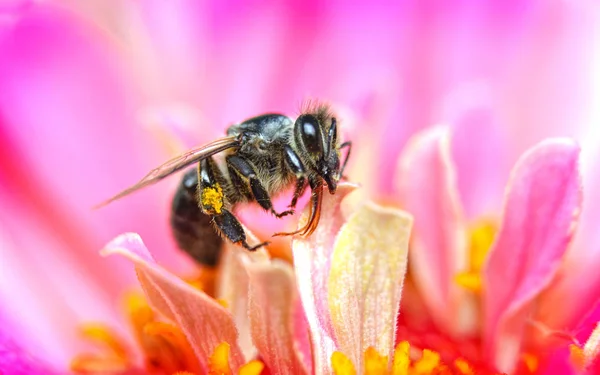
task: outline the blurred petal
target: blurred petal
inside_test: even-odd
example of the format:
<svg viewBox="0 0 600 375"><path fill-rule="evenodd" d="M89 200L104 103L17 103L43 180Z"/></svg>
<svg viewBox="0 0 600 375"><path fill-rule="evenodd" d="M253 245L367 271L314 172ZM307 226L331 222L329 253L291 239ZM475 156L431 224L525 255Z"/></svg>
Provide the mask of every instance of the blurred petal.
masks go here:
<svg viewBox="0 0 600 375"><path fill-rule="evenodd" d="M513 170L506 194L501 227L484 269L484 287L486 291L484 302L484 343L487 355L501 371L510 372L515 366L522 339L525 323L531 311L530 302L550 283L571 240L581 207L581 185L578 167L579 148L573 141L566 139L550 139L539 144L523 155Z"/></svg>
<svg viewBox="0 0 600 375"><path fill-rule="evenodd" d="M415 222L414 233L410 253L412 274L417 282L417 286L437 324L448 332L455 332L461 329L465 322L461 319L458 304L463 293L454 282L454 276L466 269L466 230L458 195L454 166L450 158L449 129L441 127L437 127L425 131L412 138L401 156L396 181L399 194L404 209L414 215Z"/></svg>
<svg viewBox="0 0 600 375"><path fill-rule="evenodd" d="M321 212L321 220L315 232L310 237L299 237L294 240L293 245L294 264L296 279L301 299L311 332L314 367L318 374L331 374L330 359L335 347L328 304L326 299L331 257L335 238L345 220L341 208L342 200L357 187L356 186L344 183L339 185L335 195L324 194ZM299 222L299 227L303 226L307 219L306 211Z"/></svg>
<svg viewBox="0 0 600 375"><path fill-rule="evenodd" d="M0 187L0 282L0 300L7 316L11 317L22 326L20 345L33 352L56 368L66 368L73 356L81 345L81 339L77 334L76 325L92 320L101 321L116 329L124 328L124 323L118 317L120 312L119 307L102 286L101 276L82 266L76 250L64 251L69 248L45 223L46 218L40 218L35 211L19 206L19 201Z"/></svg>
<svg viewBox="0 0 600 375"><path fill-rule="evenodd" d="M7 375L49 375L53 373L32 358L31 354L22 349L5 331L7 322L3 321L2 328L0 331L0 373Z"/></svg>
<svg viewBox="0 0 600 375"><path fill-rule="evenodd" d="M46 224L65 244L65 251L71 251L93 275L104 275L110 270L127 268L111 260L98 265L96 251L118 232L137 230L159 248L158 256L168 251L167 264L181 266L181 256L173 253L165 218L169 209L166 197L170 194L169 183L141 192L102 210L94 211L90 209L96 203L129 185L165 159L149 132L138 125L135 117L141 101L129 67L118 44L92 23L48 2L34 2L14 14L16 21L6 27L0 39L0 84L3 88L0 99L0 179L6 188L17 192L20 204L31 207L47 220ZM102 281L104 287L113 292L123 287L123 280L133 282L133 272L114 272L114 278Z"/></svg>
<svg viewBox="0 0 600 375"><path fill-rule="evenodd" d="M395 344L395 331L408 255L408 244L413 221L411 215L398 210L367 204L351 215L338 234L332 257L328 285L328 300L331 311L331 318L339 351L346 355L360 371L363 367L363 356L367 348L371 347L388 358L392 357Z"/></svg>
<svg viewBox="0 0 600 375"><path fill-rule="evenodd" d="M133 262L141 285L151 305L162 314L176 324L186 336L204 370L208 370L208 359L219 344L225 342L230 345L230 366L235 372L244 362L243 355L237 344L238 335L232 315L214 300L165 270L156 264L140 238L137 234L129 233L117 237L107 245L103 251L103 255L121 255Z"/></svg>
<svg viewBox="0 0 600 375"><path fill-rule="evenodd" d="M246 269L248 273L249 289L248 313L251 323L253 340L260 353L262 359L271 373L284 375L289 374L307 374L307 370L297 355L293 335L293 317L295 301L298 297L296 293L293 271L290 265L281 261L276 260L266 263L247 262Z"/></svg>
<svg viewBox="0 0 600 375"><path fill-rule="evenodd" d="M451 120L452 125L451 144L452 159L455 164L458 190L460 194L460 201L464 207L465 215L468 220L474 220L500 211L500 204L503 192L503 188L508 178L509 166L506 160L506 136L504 128L499 125L488 105L465 109Z"/></svg>

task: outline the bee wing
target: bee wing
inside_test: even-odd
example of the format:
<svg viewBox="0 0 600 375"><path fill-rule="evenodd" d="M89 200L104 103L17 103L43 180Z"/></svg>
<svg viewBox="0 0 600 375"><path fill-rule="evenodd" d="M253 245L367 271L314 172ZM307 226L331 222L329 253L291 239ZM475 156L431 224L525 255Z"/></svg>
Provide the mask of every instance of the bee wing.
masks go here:
<svg viewBox="0 0 600 375"><path fill-rule="evenodd" d="M194 163L223 151L227 149L239 146L239 142L238 138L234 136L230 136L217 139L209 143L192 149L178 156L171 159L163 164L152 170L137 183L119 193L94 207L96 209L104 206L147 186L151 185L176 172Z"/></svg>

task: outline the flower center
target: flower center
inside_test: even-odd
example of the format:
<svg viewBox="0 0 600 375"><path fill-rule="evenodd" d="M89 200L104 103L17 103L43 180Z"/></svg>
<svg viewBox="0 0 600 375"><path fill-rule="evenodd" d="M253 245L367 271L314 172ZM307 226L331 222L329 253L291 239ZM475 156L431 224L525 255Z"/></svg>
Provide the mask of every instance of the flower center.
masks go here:
<svg viewBox="0 0 600 375"><path fill-rule="evenodd" d="M428 375L432 374L439 375L493 375L488 371L477 367L466 360L461 358L457 359L451 364L442 363L439 353L431 350L425 349L421 351L410 347L410 344L406 341L402 341L396 346L390 370L388 357L380 355L375 349L371 347L366 350L364 354L364 375ZM353 362L341 352L334 352L331 359L332 366L333 370L336 375L357 375Z"/></svg>

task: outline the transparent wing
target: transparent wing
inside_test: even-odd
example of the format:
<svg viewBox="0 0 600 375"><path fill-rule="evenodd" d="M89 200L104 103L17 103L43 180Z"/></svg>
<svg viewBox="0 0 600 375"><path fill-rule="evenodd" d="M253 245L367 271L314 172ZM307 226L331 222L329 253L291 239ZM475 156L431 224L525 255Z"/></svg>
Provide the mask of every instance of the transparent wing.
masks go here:
<svg viewBox="0 0 600 375"><path fill-rule="evenodd" d="M138 182L105 201L93 207L99 208L147 186L151 185L176 172L194 163L228 149L240 146L238 138L234 136L221 138L196 148L190 150L168 161L152 170Z"/></svg>

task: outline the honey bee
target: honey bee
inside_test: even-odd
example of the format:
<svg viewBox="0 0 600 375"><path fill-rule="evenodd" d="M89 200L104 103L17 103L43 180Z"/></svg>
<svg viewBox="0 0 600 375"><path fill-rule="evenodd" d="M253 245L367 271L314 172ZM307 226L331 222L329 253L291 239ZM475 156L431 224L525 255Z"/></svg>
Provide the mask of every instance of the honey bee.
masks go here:
<svg viewBox="0 0 600 375"><path fill-rule="evenodd" d="M277 233L273 235L311 235L316 228L320 218L324 185L334 195L350 154L351 142L339 143L337 121L326 105L318 104L307 108L294 120L282 114L266 114L250 118L227 129L226 136L199 147L190 150L170 160L151 171L137 183L98 205L102 206L152 184L194 163L199 165L185 173L173 199L171 213L171 228L179 247L200 263L211 266L217 263L223 238L252 252L269 242L250 245L240 222L232 212L239 203L256 202L265 210L278 218L293 214L299 198L309 186L311 190L309 218L305 226L291 233ZM291 187L295 187L288 211L278 212L274 209L271 198ZM346 147L347 151L343 163L340 162L341 151ZM214 155L224 153L224 160L217 160Z"/></svg>

